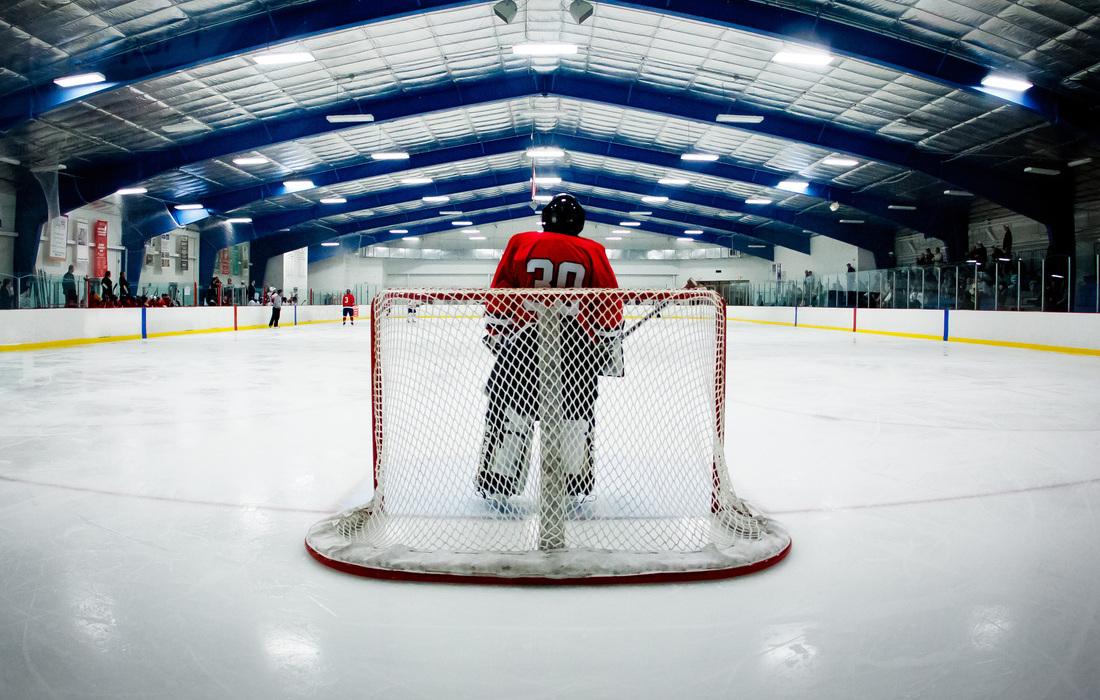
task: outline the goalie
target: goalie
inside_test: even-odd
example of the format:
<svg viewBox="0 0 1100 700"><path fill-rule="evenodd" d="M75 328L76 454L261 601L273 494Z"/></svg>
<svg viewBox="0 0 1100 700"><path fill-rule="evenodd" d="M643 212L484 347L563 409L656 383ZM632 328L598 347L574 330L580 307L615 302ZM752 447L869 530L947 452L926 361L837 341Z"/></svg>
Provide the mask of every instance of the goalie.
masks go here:
<svg viewBox="0 0 1100 700"><path fill-rule="evenodd" d="M494 297L486 307L486 343L496 356L486 389L489 400L481 458L475 486L484 498L497 499L522 493L526 482L535 421L540 419L538 304L547 302L519 295ZM577 498L591 494L594 483L592 468L592 430L599 374L619 374L621 367L622 302L618 297L595 297L566 307L560 333L561 396L547 399L559 401L560 426L541 425L542 432L557 438L567 493ZM571 194L558 194L542 209L543 232L523 232L511 237L495 272L492 288L618 288L618 284L602 244L579 237L586 220L584 209Z"/></svg>

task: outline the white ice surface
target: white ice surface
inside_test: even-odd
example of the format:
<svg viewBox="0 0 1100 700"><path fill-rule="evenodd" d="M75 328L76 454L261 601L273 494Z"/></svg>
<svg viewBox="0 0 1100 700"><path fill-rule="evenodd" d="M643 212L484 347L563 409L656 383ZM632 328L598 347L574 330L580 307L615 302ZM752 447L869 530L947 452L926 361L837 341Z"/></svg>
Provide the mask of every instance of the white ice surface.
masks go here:
<svg viewBox="0 0 1100 700"><path fill-rule="evenodd" d="M1100 359L734 324L730 336L729 459L738 493L781 520L795 539L791 557L768 572L723 582L605 588L499 588L390 583L354 578L322 567L307 557L301 538L320 516L369 498L368 329L328 327L176 338L0 356L0 698L258 698L307 697L464 698L1097 698L1100 690Z"/></svg>

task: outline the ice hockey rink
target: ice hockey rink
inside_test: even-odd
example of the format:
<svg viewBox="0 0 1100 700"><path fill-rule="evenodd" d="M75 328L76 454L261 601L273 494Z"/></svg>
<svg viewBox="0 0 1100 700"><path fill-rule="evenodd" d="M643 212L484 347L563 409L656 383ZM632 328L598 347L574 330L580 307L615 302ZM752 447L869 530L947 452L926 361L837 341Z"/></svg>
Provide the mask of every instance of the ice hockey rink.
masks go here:
<svg viewBox="0 0 1100 700"><path fill-rule="evenodd" d="M1097 358L732 323L729 336L728 459L738 491L788 527L795 543L787 560L763 573L718 582L614 587L494 587L383 582L344 575L314 563L301 543L308 526L327 513L364 500L370 494L369 329L328 326L185 337L0 355L0 695L4 698L267 698L282 697L519 698L1095 698L1100 696L1100 516L1100 367Z"/></svg>

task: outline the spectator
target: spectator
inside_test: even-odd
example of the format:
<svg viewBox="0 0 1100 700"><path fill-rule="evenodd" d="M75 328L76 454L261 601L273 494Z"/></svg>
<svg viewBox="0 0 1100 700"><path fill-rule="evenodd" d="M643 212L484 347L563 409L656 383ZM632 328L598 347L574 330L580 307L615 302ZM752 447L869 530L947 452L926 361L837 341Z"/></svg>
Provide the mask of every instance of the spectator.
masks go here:
<svg viewBox="0 0 1100 700"><path fill-rule="evenodd" d="M254 284L250 281L247 286L246 291L246 302L251 303L255 297L256 291Z"/></svg>
<svg viewBox="0 0 1100 700"><path fill-rule="evenodd" d="M125 272L121 270L118 281L118 294L121 300L127 301L131 299L131 290Z"/></svg>
<svg viewBox="0 0 1100 700"><path fill-rule="evenodd" d="M1002 226L1004 232L1002 246L1005 256L1006 257L1012 257L1013 237L1010 226L1006 224Z"/></svg>
<svg viewBox="0 0 1100 700"><path fill-rule="evenodd" d="M278 327L282 303L281 290L275 290L271 296L272 310L271 317L269 321L269 327Z"/></svg>
<svg viewBox="0 0 1100 700"><path fill-rule="evenodd" d="M76 308L78 304L75 276L74 275L74 265L69 265L68 270L62 279L62 286L65 299L65 308Z"/></svg>
<svg viewBox="0 0 1100 700"><path fill-rule="evenodd" d="M938 265L944 263L944 257L941 251L941 247L936 247L935 251L932 258L933 263Z"/></svg>
<svg viewBox="0 0 1100 700"><path fill-rule="evenodd" d="M847 270L845 270L849 273L855 273L856 271L852 264L851 263L847 263Z"/></svg>
<svg viewBox="0 0 1100 700"><path fill-rule="evenodd" d="M14 308L14 294L12 288L10 279L4 279L0 285L0 310L9 310Z"/></svg>
<svg viewBox="0 0 1100 700"><path fill-rule="evenodd" d="M109 270L107 270L101 280L101 285L102 299L105 306L113 306L117 300L114 289L114 284L111 278L111 274Z"/></svg>

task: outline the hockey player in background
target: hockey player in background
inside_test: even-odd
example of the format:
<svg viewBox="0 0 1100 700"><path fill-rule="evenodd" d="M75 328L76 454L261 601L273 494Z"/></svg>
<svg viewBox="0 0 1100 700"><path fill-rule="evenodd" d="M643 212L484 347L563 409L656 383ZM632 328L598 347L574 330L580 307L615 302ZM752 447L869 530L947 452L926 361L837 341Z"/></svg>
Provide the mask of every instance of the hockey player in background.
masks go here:
<svg viewBox="0 0 1100 700"><path fill-rule="evenodd" d="M486 388L489 400L481 459L475 487L484 498L497 499L522 493L526 482L534 424L539 417L538 309L532 305L548 303L521 294L494 296L486 306L487 344L496 357ZM561 426L542 426L542 431L557 435L567 493L577 498L591 494L594 481L591 461L594 408L598 391L598 377L616 354L623 321L621 299L611 294L571 302L561 322ZM543 208L542 216L544 232L522 232L510 238L490 285L495 289L580 288L618 288L618 284L602 244L579 237L586 220L584 209L571 194L558 194Z"/></svg>
<svg viewBox="0 0 1100 700"><path fill-rule="evenodd" d="M350 288L348 288L342 298L342 326L350 319L352 327L354 324L355 317L354 312L354 306L356 305L356 301L355 297L352 293Z"/></svg>

